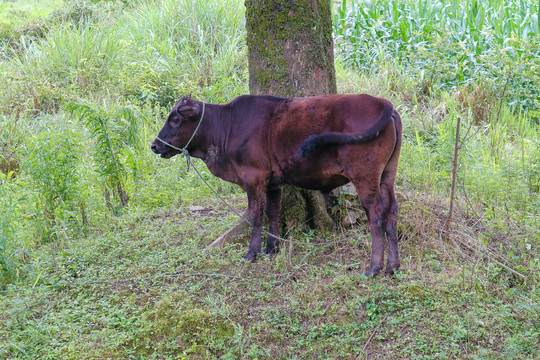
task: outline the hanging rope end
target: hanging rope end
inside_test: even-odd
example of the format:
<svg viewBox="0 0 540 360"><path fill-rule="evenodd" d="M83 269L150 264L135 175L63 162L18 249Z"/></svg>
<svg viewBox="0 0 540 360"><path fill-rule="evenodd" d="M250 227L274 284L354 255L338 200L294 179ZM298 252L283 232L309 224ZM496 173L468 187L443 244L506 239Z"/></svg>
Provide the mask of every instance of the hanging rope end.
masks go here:
<svg viewBox="0 0 540 360"><path fill-rule="evenodd" d="M186 161L187 167L186 171L189 172L190 168L191 160L189 152L188 153L187 149L183 148L182 151L182 156L185 157Z"/></svg>

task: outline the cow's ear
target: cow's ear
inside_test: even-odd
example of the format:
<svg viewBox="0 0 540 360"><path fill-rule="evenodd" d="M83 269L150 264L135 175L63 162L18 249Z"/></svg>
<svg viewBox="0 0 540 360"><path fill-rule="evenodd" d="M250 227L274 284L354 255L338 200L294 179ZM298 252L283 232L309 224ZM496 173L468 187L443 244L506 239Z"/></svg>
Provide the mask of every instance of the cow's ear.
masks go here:
<svg viewBox="0 0 540 360"><path fill-rule="evenodd" d="M201 104L188 98L187 99L183 99L181 100L179 105L178 106L177 111L183 118L188 119L197 119L200 117L202 110Z"/></svg>

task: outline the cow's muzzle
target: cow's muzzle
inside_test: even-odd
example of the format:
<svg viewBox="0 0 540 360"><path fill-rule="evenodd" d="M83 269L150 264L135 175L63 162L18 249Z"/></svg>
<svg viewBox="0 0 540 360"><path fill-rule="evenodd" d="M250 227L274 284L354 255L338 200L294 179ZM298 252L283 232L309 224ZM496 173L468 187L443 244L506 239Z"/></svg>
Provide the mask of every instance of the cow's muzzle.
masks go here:
<svg viewBox="0 0 540 360"><path fill-rule="evenodd" d="M150 148L154 153L160 155L161 158L168 159L172 157L178 153L179 152L175 150L157 139L155 139L151 145Z"/></svg>

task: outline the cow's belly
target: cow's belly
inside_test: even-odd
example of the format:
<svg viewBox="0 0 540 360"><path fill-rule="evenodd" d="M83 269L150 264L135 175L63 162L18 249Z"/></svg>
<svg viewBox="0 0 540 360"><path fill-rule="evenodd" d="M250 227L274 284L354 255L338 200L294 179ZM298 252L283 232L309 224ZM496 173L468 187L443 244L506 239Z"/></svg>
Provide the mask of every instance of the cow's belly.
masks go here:
<svg viewBox="0 0 540 360"><path fill-rule="evenodd" d="M349 182L348 178L344 176L343 169L336 163L334 158L332 162L315 160L294 162L287 166L281 168L275 173L276 177L276 182L297 186L307 189L329 191L335 188L343 185Z"/></svg>
<svg viewBox="0 0 540 360"><path fill-rule="evenodd" d="M346 177L339 175L335 175L330 177L296 177L294 176L282 178L282 183L296 186L307 189L315 190L330 191L340 186L347 184L349 181Z"/></svg>

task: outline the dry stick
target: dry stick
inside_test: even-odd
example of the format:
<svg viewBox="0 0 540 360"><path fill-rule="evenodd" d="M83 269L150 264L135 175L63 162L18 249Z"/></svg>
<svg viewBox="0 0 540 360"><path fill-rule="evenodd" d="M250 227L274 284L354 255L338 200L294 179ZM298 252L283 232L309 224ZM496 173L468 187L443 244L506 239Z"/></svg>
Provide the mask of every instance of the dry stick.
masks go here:
<svg viewBox="0 0 540 360"><path fill-rule="evenodd" d="M293 244L293 240L289 241L289 246L288 261L289 269L292 269L292 256Z"/></svg>
<svg viewBox="0 0 540 360"><path fill-rule="evenodd" d="M460 186L464 196L469 208L474 212L474 215L476 215L478 219L473 225L472 227L476 226L479 222L481 222L486 215L487 214L481 215L475 210L475 209L469 197L466 189L463 183L458 176L456 179Z"/></svg>
<svg viewBox="0 0 540 360"><path fill-rule="evenodd" d="M497 288L494 287L490 281L486 279L487 282L490 286L496 293L499 298L510 307L515 314L523 321L525 320L525 317L512 306L500 293Z"/></svg>
<svg viewBox="0 0 540 360"><path fill-rule="evenodd" d="M499 120L502 107L504 98L506 91L508 85L511 78L511 76L509 73L507 76L507 80L504 86L503 90L501 94L498 111L497 114L497 120Z"/></svg>
<svg viewBox="0 0 540 360"><path fill-rule="evenodd" d="M362 352L366 352L368 346L373 337L378 330L388 317L388 314L378 325L373 331L370 335L368 339L364 345L362 349ZM359 359L360 357L356 358Z"/></svg>
<svg viewBox="0 0 540 360"><path fill-rule="evenodd" d="M452 180L451 195L450 203L449 212L448 218L444 226L445 230L448 230L450 226L452 216L454 199L455 192L455 188L457 169L457 161L459 148L459 134L461 119L459 116L457 119L456 135L455 146L455 150L453 164Z"/></svg>

